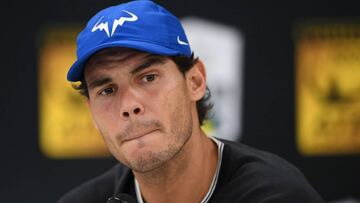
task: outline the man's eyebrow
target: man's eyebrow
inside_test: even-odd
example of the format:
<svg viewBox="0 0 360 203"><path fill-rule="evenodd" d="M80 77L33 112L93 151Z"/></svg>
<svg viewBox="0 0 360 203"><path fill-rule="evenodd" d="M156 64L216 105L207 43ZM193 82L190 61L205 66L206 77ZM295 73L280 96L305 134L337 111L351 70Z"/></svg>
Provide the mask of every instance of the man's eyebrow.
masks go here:
<svg viewBox="0 0 360 203"><path fill-rule="evenodd" d="M88 87L89 91L91 89L93 89L99 86L103 85L107 83L112 82L112 79L108 77L104 77L106 78L100 78L92 80L89 84Z"/></svg>
<svg viewBox="0 0 360 203"><path fill-rule="evenodd" d="M158 56L154 55L149 55L145 57L147 59L143 62L130 72L130 73L134 75L135 74L143 70L152 66L152 65L159 64L164 64L164 62L163 57Z"/></svg>

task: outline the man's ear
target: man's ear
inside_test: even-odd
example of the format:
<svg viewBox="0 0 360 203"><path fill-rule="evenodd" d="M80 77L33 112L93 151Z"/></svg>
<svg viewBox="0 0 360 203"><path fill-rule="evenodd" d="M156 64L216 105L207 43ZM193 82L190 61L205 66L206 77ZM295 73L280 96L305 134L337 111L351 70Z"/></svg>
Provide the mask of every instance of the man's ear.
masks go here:
<svg viewBox="0 0 360 203"><path fill-rule="evenodd" d="M201 99L204 95L206 91L206 72L204 63L199 59L197 61L190 70L186 72L187 87L190 96L193 101L197 101Z"/></svg>

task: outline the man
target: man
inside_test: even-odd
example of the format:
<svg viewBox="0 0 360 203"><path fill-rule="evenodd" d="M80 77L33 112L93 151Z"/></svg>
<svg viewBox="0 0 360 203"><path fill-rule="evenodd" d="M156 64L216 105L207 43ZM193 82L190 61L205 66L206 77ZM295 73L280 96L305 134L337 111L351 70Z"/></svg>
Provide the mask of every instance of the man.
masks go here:
<svg viewBox="0 0 360 203"><path fill-rule="evenodd" d="M208 137L200 128L211 106L207 101L210 95L206 86L206 71L203 63L193 55L183 29L177 18L160 6L151 1L142 0L122 4L102 10L91 19L78 37L77 60L68 72L68 81L81 81L81 85L76 87L86 98L95 123L112 155L120 162L106 173L85 183L62 197L59 202L123 202L171 203L226 202L261 202L318 203L323 201L307 182L303 176L296 168L277 156L250 148L242 144Z"/></svg>

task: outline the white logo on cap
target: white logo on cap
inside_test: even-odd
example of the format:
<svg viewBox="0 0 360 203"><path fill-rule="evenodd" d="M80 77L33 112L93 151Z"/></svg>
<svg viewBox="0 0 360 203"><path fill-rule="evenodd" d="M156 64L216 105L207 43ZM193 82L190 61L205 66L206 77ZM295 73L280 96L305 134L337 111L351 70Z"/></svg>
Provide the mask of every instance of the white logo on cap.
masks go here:
<svg viewBox="0 0 360 203"><path fill-rule="evenodd" d="M119 25L122 26L126 22L133 22L138 20L138 17L134 14L128 11L124 10L122 10L132 16L130 17L120 17L119 19L115 19L113 23L111 35L110 34L109 29L108 22L102 23L99 24L100 20L101 21L104 16L102 16L94 26L91 31L92 32L94 32L98 30L103 31L105 31L108 37L110 37L112 36Z"/></svg>
<svg viewBox="0 0 360 203"><path fill-rule="evenodd" d="M180 40L180 36L177 36L177 42L181 45L187 45L189 44L185 42Z"/></svg>

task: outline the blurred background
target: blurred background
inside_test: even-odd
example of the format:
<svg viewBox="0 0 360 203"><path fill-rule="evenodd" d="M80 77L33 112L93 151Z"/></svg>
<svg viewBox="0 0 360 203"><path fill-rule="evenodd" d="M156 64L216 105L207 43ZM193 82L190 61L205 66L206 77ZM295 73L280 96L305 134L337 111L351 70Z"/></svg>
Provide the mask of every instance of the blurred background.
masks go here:
<svg viewBox="0 0 360 203"><path fill-rule="evenodd" d="M231 0L214 1L196 0L157 1L182 20L195 54L203 59L208 69L209 85L213 92L214 116L203 128L211 135L234 140L277 154L297 166L326 201L333 202L356 202L360 197L360 85L360 38L359 3L355 1L265 1ZM65 79L66 71L75 59L75 38L88 19L101 9L122 2L86 0L42 1L30 1L25 5L15 1L6 2L1 11L1 44L2 50L0 63L2 72L0 109L1 143L1 193L3 202L54 202L63 194L83 182L102 173L117 162L109 156L100 136L94 128L83 100Z"/></svg>

